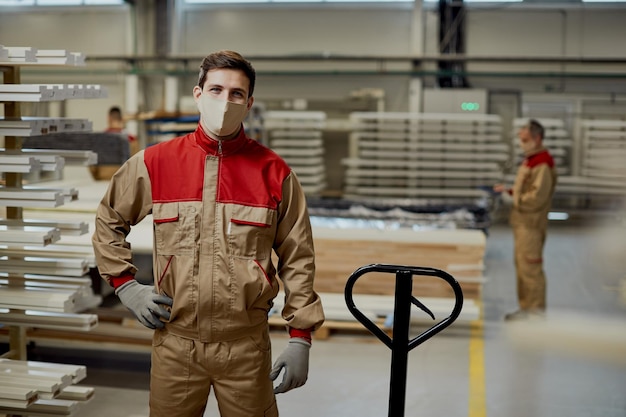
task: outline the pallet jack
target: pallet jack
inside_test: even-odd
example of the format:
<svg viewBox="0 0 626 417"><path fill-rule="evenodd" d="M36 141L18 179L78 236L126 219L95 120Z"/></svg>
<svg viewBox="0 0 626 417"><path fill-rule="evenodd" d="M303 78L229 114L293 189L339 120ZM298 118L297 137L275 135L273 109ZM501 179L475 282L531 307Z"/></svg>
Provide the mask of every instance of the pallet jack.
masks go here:
<svg viewBox="0 0 626 417"><path fill-rule="evenodd" d="M421 344L443 330L455 321L462 309L463 303L463 294L459 283L449 274L441 270L432 268L403 266L383 264L371 264L358 269L348 278L345 289L345 300L348 308L355 318L392 350L389 407L388 417L404 417L406 398L406 387L408 356L409 351ZM396 278L392 338L360 311L355 304L353 298L353 288L356 281L362 276L372 272L395 274ZM452 311L449 316L410 340L409 337L411 305L417 306L435 320L434 314L422 303L412 295L413 276L430 276L443 279L452 287L455 297L455 303Z"/></svg>

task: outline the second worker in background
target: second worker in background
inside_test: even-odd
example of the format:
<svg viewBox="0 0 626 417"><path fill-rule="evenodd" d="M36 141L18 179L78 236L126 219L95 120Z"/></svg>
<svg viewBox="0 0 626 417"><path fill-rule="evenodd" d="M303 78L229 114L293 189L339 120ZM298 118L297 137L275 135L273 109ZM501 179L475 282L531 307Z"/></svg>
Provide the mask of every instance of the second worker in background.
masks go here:
<svg viewBox="0 0 626 417"><path fill-rule="evenodd" d="M513 201L509 220L514 236L514 251L519 309L505 316L505 320L517 320L544 316L546 306L546 280L543 268L543 251L548 223L548 215L551 205L557 177L552 156L543 145L544 128L537 120L531 120L517 132L520 146L524 154L524 159L517 172L513 188L507 189L502 183L493 187L496 192L501 192Z"/></svg>
<svg viewBox="0 0 626 417"><path fill-rule="evenodd" d="M121 301L147 327L154 328L150 390L150 416L199 417L203 415L210 390L214 390L221 416L226 417L278 416L275 395L303 385L307 378L311 332L322 324L324 316L320 299L313 289L315 269L312 233L304 194L296 175L278 155L246 136L242 123L253 102L255 70L239 53L219 50L202 61L198 84L192 91L201 115L196 132L149 147L133 156L112 178L109 188L98 209L93 243L100 273L114 288ZM152 213L154 224L154 286L142 285L133 278L137 271L132 261L131 247L126 240L130 228ZM286 320L291 338L272 368L268 314L279 291L278 276L282 282L286 298L282 316ZM283 381L274 389L272 382L284 369ZM272 263L272 249L278 257L277 266Z"/></svg>

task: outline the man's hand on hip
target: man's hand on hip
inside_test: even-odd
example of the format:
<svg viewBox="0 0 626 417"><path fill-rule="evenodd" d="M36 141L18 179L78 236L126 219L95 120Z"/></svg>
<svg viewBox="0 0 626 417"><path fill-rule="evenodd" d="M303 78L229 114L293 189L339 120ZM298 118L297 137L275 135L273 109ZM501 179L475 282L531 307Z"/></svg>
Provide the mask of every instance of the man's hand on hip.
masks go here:
<svg viewBox="0 0 626 417"><path fill-rule="evenodd" d="M133 279L117 288L115 292L121 301L136 317L143 325L152 329L161 328L165 325L160 319L170 320L170 313L164 306L172 306L173 301L169 296L157 294L155 291L154 286L141 284Z"/></svg>

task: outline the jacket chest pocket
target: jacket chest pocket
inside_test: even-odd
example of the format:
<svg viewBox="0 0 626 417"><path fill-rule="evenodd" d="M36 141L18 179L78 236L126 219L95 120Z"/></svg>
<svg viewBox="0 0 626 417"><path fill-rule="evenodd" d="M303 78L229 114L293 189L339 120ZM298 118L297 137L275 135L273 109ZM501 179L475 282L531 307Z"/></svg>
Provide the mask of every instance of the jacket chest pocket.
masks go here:
<svg viewBox="0 0 626 417"><path fill-rule="evenodd" d="M173 255L188 254L193 252L196 225L195 207L187 207L186 210L182 210L178 202L173 203L162 203L153 205L153 213L155 244L160 255Z"/></svg>
<svg viewBox="0 0 626 417"><path fill-rule="evenodd" d="M237 257L255 259L264 259L270 256L272 250L274 229L273 221L274 211L267 208L249 207L233 205L230 213L228 217L227 232L229 253L233 256Z"/></svg>
<svg viewBox="0 0 626 417"><path fill-rule="evenodd" d="M522 180L522 184L521 189L523 193L529 192L532 188L534 184L533 183L534 179L530 170L526 170L523 174Z"/></svg>

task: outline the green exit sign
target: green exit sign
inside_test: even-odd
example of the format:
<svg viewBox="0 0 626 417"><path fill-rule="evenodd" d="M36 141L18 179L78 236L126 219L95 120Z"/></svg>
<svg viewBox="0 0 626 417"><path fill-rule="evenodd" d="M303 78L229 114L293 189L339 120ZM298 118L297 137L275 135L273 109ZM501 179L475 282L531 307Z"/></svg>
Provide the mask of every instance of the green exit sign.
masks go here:
<svg viewBox="0 0 626 417"><path fill-rule="evenodd" d="M461 104L461 109L464 111L477 111L481 108L480 107L479 103L473 102L464 102L462 103Z"/></svg>

